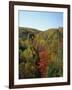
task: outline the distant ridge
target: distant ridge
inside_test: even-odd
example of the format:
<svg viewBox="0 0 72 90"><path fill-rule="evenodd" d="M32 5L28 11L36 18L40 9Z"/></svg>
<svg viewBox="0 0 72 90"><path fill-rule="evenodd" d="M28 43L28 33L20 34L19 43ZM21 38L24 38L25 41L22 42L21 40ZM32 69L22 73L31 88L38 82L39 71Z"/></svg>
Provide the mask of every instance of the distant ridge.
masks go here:
<svg viewBox="0 0 72 90"><path fill-rule="evenodd" d="M34 32L38 32L36 31L40 32L40 30L34 28L26 27L19 27L19 30L25 30Z"/></svg>
<svg viewBox="0 0 72 90"><path fill-rule="evenodd" d="M25 30L23 29L30 30L41 31L43 30L40 30L35 28L27 27L19 27L20 30ZM57 30L58 29L63 30L63 27L58 27L60 28L52 28L46 29L42 31L52 30Z"/></svg>

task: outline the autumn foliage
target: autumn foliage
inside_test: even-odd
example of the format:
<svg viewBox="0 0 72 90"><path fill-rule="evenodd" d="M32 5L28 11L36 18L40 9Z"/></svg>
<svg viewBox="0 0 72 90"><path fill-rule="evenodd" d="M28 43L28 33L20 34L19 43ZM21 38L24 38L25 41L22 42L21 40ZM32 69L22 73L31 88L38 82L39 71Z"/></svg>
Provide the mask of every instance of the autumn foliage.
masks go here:
<svg viewBox="0 0 72 90"><path fill-rule="evenodd" d="M55 77L62 77L63 75L63 28L57 29L51 29L44 31L40 31L35 29L23 28L19 28L19 79L32 78L40 78Z"/></svg>

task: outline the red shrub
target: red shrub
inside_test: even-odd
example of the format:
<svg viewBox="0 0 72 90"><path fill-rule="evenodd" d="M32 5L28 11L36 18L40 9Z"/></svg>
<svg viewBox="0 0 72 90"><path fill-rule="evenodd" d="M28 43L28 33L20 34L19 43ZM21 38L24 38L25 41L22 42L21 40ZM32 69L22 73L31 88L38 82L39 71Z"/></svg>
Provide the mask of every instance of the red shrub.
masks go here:
<svg viewBox="0 0 72 90"><path fill-rule="evenodd" d="M43 76L44 76L45 73L47 69L47 66L48 62L47 64L48 58L48 54L46 50L42 50L44 51L39 52L39 57L40 59L38 63L38 67L42 77Z"/></svg>

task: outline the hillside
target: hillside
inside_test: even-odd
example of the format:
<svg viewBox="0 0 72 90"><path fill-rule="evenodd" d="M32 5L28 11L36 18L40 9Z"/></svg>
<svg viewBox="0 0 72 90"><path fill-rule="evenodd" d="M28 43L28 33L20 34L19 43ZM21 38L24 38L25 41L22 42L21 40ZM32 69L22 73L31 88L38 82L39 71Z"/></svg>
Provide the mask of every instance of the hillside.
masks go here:
<svg viewBox="0 0 72 90"><path fill-rule="evenodd" d="M30 33L31 33L35 34L41 32L38 30L33 28L23 27L19 27L19 35L20 37L24 37L24 34L26 36Z"/></svg>
<svg viewBox="0 0 72 90"><path fill-rule="evenodd" d="M36 29L23 27L19 27L19 77L20 79L27 78L39 78L54 77L62 77L63 75L63 28L56 28L56 29L54 28L43 31L40 31Z"/></svg>

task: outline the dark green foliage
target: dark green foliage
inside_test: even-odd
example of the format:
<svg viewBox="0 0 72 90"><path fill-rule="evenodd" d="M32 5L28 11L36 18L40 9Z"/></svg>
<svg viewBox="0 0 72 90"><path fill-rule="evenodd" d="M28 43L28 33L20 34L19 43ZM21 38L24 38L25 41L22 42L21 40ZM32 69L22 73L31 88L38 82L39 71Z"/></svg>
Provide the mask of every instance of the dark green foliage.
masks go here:
<svg viewBox="0 0 72 90"><path fill-rule="evenodd" d="M48 77L58 77L63 76L63 72L62 63L58 62L59 61L55 61L53 62L49 65L48 72Z"/></svg>
<svg viewBox="0 0 72 90"><path fill-rule="evenodd" d="M21 63L19 69L20 69L19 72L20 70L19 74L20 72L19 78L23 79L24 78L36 78L38 74L38 73L36 65L31 63L32 62L26 62L28 63L23 64L25 63Z"/></svg>

